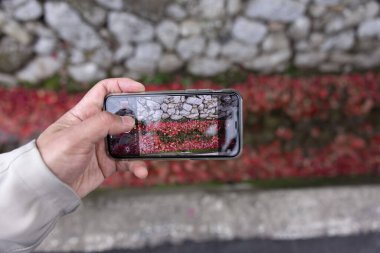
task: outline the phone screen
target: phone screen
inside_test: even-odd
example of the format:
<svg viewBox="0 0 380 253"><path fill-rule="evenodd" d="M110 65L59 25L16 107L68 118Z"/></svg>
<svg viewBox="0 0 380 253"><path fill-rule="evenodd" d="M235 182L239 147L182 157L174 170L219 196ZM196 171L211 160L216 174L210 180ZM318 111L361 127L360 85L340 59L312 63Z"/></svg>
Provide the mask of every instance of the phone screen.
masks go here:
<svg viewBox="0 0 380 253"><path fill-rule="evenodd" d="M221 158L235 157L241 152L241 97L235 92L209 92L197 93L184 92L182 93L172 93L166 94L160 93L122 94L108 96L105 101L105 110L117 115L134 117L136 122L135 128L128 132L116 135L107 136L108 153L115 158Z"/></svg>

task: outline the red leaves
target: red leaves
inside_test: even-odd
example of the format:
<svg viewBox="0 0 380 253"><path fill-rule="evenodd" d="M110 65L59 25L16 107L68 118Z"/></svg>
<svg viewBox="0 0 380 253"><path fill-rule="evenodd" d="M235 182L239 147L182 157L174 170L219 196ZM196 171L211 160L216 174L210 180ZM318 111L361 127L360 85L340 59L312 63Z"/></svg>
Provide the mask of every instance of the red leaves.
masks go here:
<svg viewBox="0 0 380 253"><path fill-rule="evenodd" d="M292 130L291 130L287 128L281 127L277 129L276 134L279 138L286 140L288 140L292 139L293 135L293 134Z"/></svg>
<svg viewBox="0 0 380 253"><path fill-rule="evenodd" d="M231 87L237 89L244 98L245 144L243 154L237 159L229 161L149 161L149 177L143 181L128 173L118 173L104 183L109 186L144 186L166 184L178 184L216 181L221 182L231 182L252 179L269 179L287 177L301 177L356 175L369 173L374 174L378 173L380 166L380 75L371 73L336 76L327 76L292 78L284 76L249 76L245 82L236 84ZM4 132L15 135L22 141L31 138L42 130L77 102L81 95L69 95L63 92L36 91L18 88L9 90L0 88L0 143L5 141ZM152 131L160 131L171 135L183 131L181 127L166 123L155 127ZM157 86L148 86L148 90L165 90L190 88L178 82ZM205 88L220 89L221 87L205 79L194 84L191 88ZM170 147L158 140L147 140L146 145L154 148L170 150ZM203 145L193 141L182 145Z"/></svg>
<svg viewBox="0 0 380 253"><path fill-rule="evenodd" d="M56 93L51 91L37 90L29 90L21 88L8 89L0 88L0 129L10 134L17 135L22 141L30 138L41 132L45 128L79 101L80 95L69 95L64 92L60 92Z"/></svg>

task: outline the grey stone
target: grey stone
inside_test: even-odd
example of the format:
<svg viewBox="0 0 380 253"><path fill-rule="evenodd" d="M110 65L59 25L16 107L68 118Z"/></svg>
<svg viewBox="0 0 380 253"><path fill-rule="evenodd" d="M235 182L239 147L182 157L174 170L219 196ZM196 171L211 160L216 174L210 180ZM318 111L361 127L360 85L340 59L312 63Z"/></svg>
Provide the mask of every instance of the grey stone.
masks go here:
<svg viewBox="0 0 380 253"><path fill-rule="evenodd" d="M327 58L327 54L324 52L307 52L305 53L297 53L295 57L295 65L299 67L308 68L316 67L321 63Z"/></svg>
<svg viewBox="0 0 380 253"><path fill-rule="evenodd" d="M212 0L200 0L199 7L201 11L201 16L204 18L208 19L212 19L219 18L223 16L225 11L224 7L225 5L225 0L216 0L218 1Z"/></svg>
<svg viewBox="0 0 380 253"><path fill-rule="evenodd" d="M54 37L40 37L37 41L34 46L34 51L38 54L43 55L47 55L51 54L54 50L57 44L57 39Z"/></svg>
<svg viewBox="0 0 380 253"><path fill-rule="evenodd" d="M158 38L164 46L168 49L173 49L175 45L175 43L179 34L179 28L177 24L175 22L167 20L164 20L158 25L156 29L156 33Z"/></svg>
<svg viewBox="0 0 380 253"><path fill-rule="evenodd" d="M138 97L137 100L138 103L142 105L145 105L148 98L140 97ZM143 109L143 111L146 109L141 108L142 111Z"/></svg>
<svg viewBox="0 0 380 253"><path fill-rule="evenodd" d="M33 34L39 37L43 37L56 38L56 35L54 31L46 26L45 25L44 23L40 22L26 22L24 26L27 31L28 32Z"/></svg>
<svg viewBox="0 0 380 253"><path fill-rule="evenodd" d="M190 61L189 65L188 66L188 71L193 74L195 75L204 76L212 76L225 71L229 68L229 64L226 60L210 58L204 57L200 57L202 58L196 58Z"/></svg>
<svg viewBox="0 0 380 253"><path fill-rule="evenodd" d="M166 113L163 113L161 117L163 118L161 119L166 119L170 117L170 115Z"/></svg>
<svg viewBox="0 0 380 253"><path fill-rule="evenodd" d="M135 71L132 69L128 69L128 67L125 73L122 75L132 79L137 80L141 79L144 75L142 72ZM140 68L144 68L143 63L136 67ZM124 65L127 67L127 63Z"/></svg>
<svg viewBox="0 0 380 253"><path fill-rule="evenodd" d="M174 96L173 98L173 102L176 103L180 103L181 101L181 97L179 96Z"/></svg>
<svg viewBox="0 0 380 253"><path fill-rule="evenodd" d="M186 11L179 5L174 3L172 4L171 4L167 7L166 12L168 16L178 21L183 20L187 15Z"/></svg>
<svg viewBox="0 0 380 253"><path fill-rule="evenodd" d="M113 55L109 48L105 45L95 50L89 58L91 62L93 62L104 69L108 69L112 64L113 60Z"/></svg>
<svg viewBox="0 0 380 253"><path fill-rule="evenodd" d="M132 14L128 13L115 12L111 12L108 16L108 29L112 32L119 42L121 44L132 41L136 42L140 42L147 41L152 39L154 35L154 31L153 27L151 23L136 16Z"/></svg>
<svg viewBox="0 0 380 253"><path fill-rule="evenodd" d="M0 82L2 86L11 87L15 87L17 84L17 79L12 75L4 73L0 73Z"/></svg>
<svg viewBox="0 0 380 253"><path fill-rule="evenodd" d="M327 23L325 27L325 31L328 33L334 33L338 32L342 30L346 27L346 21L341 17L336 17Z"/></svg>
<svg viewBox="0 0 380 253"><path fill-rule="evenodd" d="M156 62L159 60L162 52L162 48L160 44L153 42L145 42L137 45L135 54L135 58L138 59L142 59L147 61Z"/></svg>
<svg viewBox="0 0 380 253"><path fill-rule="evenodd" d="M111 10L119 10L123 9L123 0L96 0L97 3L103 7L107 8Z"/></svg>
<svg viewBox="0 0 380 253"><path fill-rule="evenodd" d="M272 21L268 23L267 27L269 32L284 32L286 30L287 24L282 22L274 21Z"/></svg>
<svg viewBox="0 0 380 253"><path fill-rule="evenodd" d="M185 110L181 110L179 113L180 115L185 116L189 115L190 113L190 112Z"/></svg>
<svg viewBox="0 0 380 253"><path fill-rule="evenodd" d="M326 72L328 73L335 72L339 72L341 69L340 65L335 63L325 62L322 64L320 64L318 69L322 72Z"/></svg>
<svg viewBox="0 0 380 253"><path fill-rule="evenodd" d="M152 96L150 99L155 102L160 104L161 105L164 101L165 99L163 97L159 96Z"/></svg>
<svg viewBox="0 0 380 253"><path fill-rule="evenodd" d="M2 72L9 73L13 72L17 70L21 67L30 59L32 55L32 51L30 47L26 45L21 44L16 40L12 38L8 37L4 37L0 42L0 71Z"/></svg>
<svg viewBox="0 0 380 253"><path fill-rule="evenodd" d="M154 73L156 68L156 62L145 60L147 59L139 58L131 58L127 60L126 65L126 66L128 69L136 74L147 74L149 75Z"/></svg>
<svg viewBox="0 0 380 253"><path fill-rule="evenodd" d="M324 34L320 33L312 33L310 36L310 42L311 46L315 48L319 47L324 43L325 39L325 38Z"/></svg>
<svg viewBox="0 0 380 253"><path fill-rule="evenodd" d="M92 25L99 27L100 27L105 23L106 17L106 11L102 8L95 4L93 0L79 0L81 1L73 0L67 0L71 7L78 11L85 20Z"/></svg>
<svg viewBox="0 0 380 253"><path fill-rule="evenodd" d="M309 18L304 16L301 17L296 19L291 25L288 31L288 32L292 39L298 40L302 39L308 36L311 26L311 22Z"/></svg>
<svg viewBox="0 0 380 253"><path fill-rule="evenodd" d="M161 110L156 110L152 116L153 121L157 121L160 120L162 115L163 115L163 111Z"/></svg>
<svg viewBox="0 0 380 253"><path fill-rule="evenodd" d="M173 108L169 108L167 111L168 114L170 115L174 115L175 113L175 109ZM169 104L169 106L172 105L174 104Z"/></svg>
<svg viewBox="0 0 380 253"><path fill-rule="evenodd" d="M379 12L379 4L375 2L371 1L370 2L361 4L354 9L348 8L345 9L343 13L344 15L344 22L343 27L346 28L352 28L357 26L361 23L366 20L369 20L375 18Z"/></svg>
<svg viewBox="0 0 380 253"><path fill-rule="evenodd" d="M169 117L173 120L178 120L183 118L183 116L181 115L172 115Z"/></svg>
<svg viewBox="0 0 380 253"><path fill-rule="evenodd" d="M358 36L361 38L375 37L380 38L380 18L376 18L378 19L368 20L366 21L361 24L360 25L358 29Z"/></svg>
<svg viewBox="0 0 380 253"><path fill-rule="evenodd" d="M354 56L350 54L343 52L337 52L333 51L335 52L331 52L329 59L334 63L343 64L351 64L353 62L354 58Z"/></svg>
<svg viewBox="0 0 380 253"><path fill-rule="evenodd" d="M186 99L186 103L190 105L198 105L202 104L202 99L195 97L189 97Z"/></svg>
<svg viewBox="0 0 380 253"><path fill-rule="evenodd" d="M218 104L216 100L214 100L210 102L207 107L210 109L211 108L217 107Z"/></svg>
<svg viewBox="0 0 380 253"><path fill-rule="evenodd" d="M164 73L169 73L175 71L179 69L183 66L183 61L175 54L169 53L167 53L162 55L158 63L158 68L159 72Z"/></svg>
<svg viewBox="0 0 380 253"><path fill-rule="evenodd" d="M210 20L204 21L200 24L202 35L203 33L206 38L213 40L223 40L227 39L227 29L231 29L229 27L229 23L230 21L227 21L228 23L227 25L225 25L222 19L213 19L215 20ZM222 35L223 33L222 38L221 37L221 33Z"/></svg>
<svg viewBox="0 0 380 253"><path fill-rule="evenodd" d="M285 62L289 61L291 57L291 53L290 50L282 50L275 52L261 55L257 57L256 57L251 61L245 62L244 65L246 68L251 69L258 70L266 72L277 71L283 71L282 67Z"/></svg>
<svg viewBox="0 0 380 253"><path fill-rule="evenodd" d="M379 13L380 9L380 4L379 2L371 1L367 3L366 3L364 7L363 6L363 11L361 17L363 19L368 19L376 17ZM355 13L354 11L353 13Z"/></svg>
<svg viewBox="0 0 380 253"><path fill-rule="evenodd" d="M29 0L25 1L22 1L22 3L14 6L13 15L15 18L21 21L29 21L38 19L42 14L42 7L40 3L38 1L34 0ZM13 1L5 1L4 5L6 2L10 3L12 2L17 4L17 1L11 0Z"/></svg>
<svg viewBox="0 0 380 253"><path fill-rule="evenodd" d="M186 118L193 119L200 117L199 116L199 114L198 113L194 113L194 114L187 115Z"/></svg>
<svg viewBox="0 0 380 253"><path fill-rule="evenodd" d="M45 19L49 26L56 30L61 38L71 43L80 49L89 50L93 49L102 45L102 41L94 29L83 22L77 12L72 9L66 2L46 2L44 8L45 6Z"/></svg>
<svg viewBox="0 0 380 253"><path fill-rule="evenodd" d="M370 52L374 50L374 49L379 47L379 44L378 39L374 38L360 38L359 40L358 38L356 45L355 45L359 53L362 52Z"/></svg>
<svg viewBox="0 0 380 253"><path fill-rule="evenodd" d="M80 82L86 83L91 82L98 81L106 77L106 75L105 71L99 68L96 64L91 62L75 65L72 65L68 66L68 70L69 74L75 81Z"/></svg>
<svg viewBox="0 0 380 253"><path fill-rule="evenodd" d="M243 62L245 61L250 60L257 55L258 50L256 46L251 45L247 45L234 40L233 40L224 45L223 45L221 54L229 60L233 62Z"/></svg>
<svg viewBox="0 0 380 253"><path fill-rule="evenodd" d="M32 83L36 83L51 76L57 72L61 68L63 64L63 55L58 57L44 56L39 56L33 59L26 67L19 71L16 75L18 80L26 81Z"/></svg>
<svg viewBox="0 0 380 253"><path fill-rule="evenodd" d="M178 43L176 49L177 53L179 54L182 59L187 60L192 58L202 53L205 47L205 43L206 43L204 38L200 36L192 36L194 37L185 38L181 39Z"/></svg>
<svg viewBox="0 0 380 253"><path fill-rule="evenodd" d="M7 14L11 14L19 7L27 3L28 0L5 0L1 1L1 7Z"/></svg>
<svg viewBox="0 0 380 253"><path fill-rule="evenodd" d="M182 106L183 109L187 111L191 111L192 107L193 106L187 103L184 103Z"/></svg>
<svg viewBox="0 0 380 253"><path fill-rule="evenodd" d="M214 58L218 56L220 52L222 47L221 46L219 42L212 40L213 41L209 41L209 42L206 49L205 54L205 55L209 57Z"/></svg>
<svg viewBox="0 0 380 253"><path fill-rule="evenodd" d="M263 50L269 52L280 50L288 49L289 47L289 42L287 36L283 33L270 33L272 34L268 34L268 35L263 42L262 47Z"/></svg>
<svg viewBox="0 0 380 253"><path fill-rule="evenodd" d="M273 21L290 22L295 20L303 15L306 7L304 3L292 0L270 0L272 1L264 0L251 0L248 5L246 11L246 16L253 18L260 18L269 21Z"/></svg>
<svg viewBox="0 0 380 253"><path fill-rule="evenodd" d="M242 6L242 1L240 0L227 0L227 7L226 5L227 13L230 15L234 15L238 13L241 10Z"/></svg>
<svg viewBox="0 0 380 253"><path fill-rule="evenodd" d="M114 53L113 58L114 62L121 62L128 58L129 57L133 54L134 49L132 45L128 43L123 43Z"/></svg>
<svg viewBox="0 0 380 253"><path fill-rule="evenodd" d="M0 23L3 23L2 26L2 32L12 38L13 38L20 43L24 45L28 45L32 40L32 36L28 33L24 27L19 24L19 23L12 20L6 20L6 17L0 12ZM2 19L4 21L2 22L1 21Z"/></svg>
<svg viewBox="0 0 380 253"><path fill-rule="evenodd" d="M162 106L159 108L161 108L163 112L167 112L168 108L168 105L164 103L160 105Z"/></svg>
<svg viewBox="0 0 380 253"><path fill-rule="evenodd" d="M156 102L160 104L162 104L164 102L164 98L160 96L153 96L152 95L151 100Z"/></svg>
<svg viewBox="0 0 380 253"><path fill-rule="evenodd" d="M5 11L0 10L0 27L3 28L3 27L7 22L9 19L8 15L4 12Z"/></svg>
<svg viewBox="0 0 380 253"><path fill-rule="evenodd" d="M343 1L341 0L314 0L314 3L318 5L320 5L331 6L340 4Z"/></svg>
<svg viewBox="0 0 380 253"><path fill-rule="evenodd" d="M118 77L123 76L124 72L125 74L125 68L123 66L117 65L113 65L115 66L112 66L110 71L111 75L111 77Z"/></svg>
<svg viewBox="0 0 380 253"><path fill-rule="evenodd" d="M309 7L309 9L310 15L314 18L321 18L326 12L326 6L320 5L314 5L314 4Z"/></svg>
<svg viewBox="0 0 380 253"><path fill-rule="evenodd" d="M147 106L152 110L156 110L160 109L160 104L156 102L151 100L147 100L146 103Z"/></svg>
<svg viewBox="0 0 380 253"><path fill-rule="evenodd" d="M140 17L147 20L150 20L156 23L161 20L163 19L165 13L165 9L167 5L171 2L173 1L169 0L158 0L154 1L150 0L124 0L124 5L126 10L131 13L134 13Z"/></svg>
<svg viewBox="0 0 380 253"><path fill-rule="evenodd" d="M239 40L248 44L255 45L262 41L264 38L267 32L267 27L261 23L254 21L252 21L242 17L238 17L235 22L232 28L232 33L235 38Z"/></svg>
<svg viewBox="0 0 380 253"><path fill-rule="evenodd" d="M362 53L355 56L354 61L357 67L366 69L375 67L376 66L380 65L380 50L379 48L376 50L372 51L369 53Z"/></svg>
<svg viewBox="0 0 380 253"><path fill-rule="evenodd" d="M182 22L180 28L180 34L185 37L197 35L201 34L202 28L200 24L200 23L194 20L186 20Z"/></svg>
<svg viewBox="0 0 380 253"><path fill-rule="evenodd" d="M322 51L339 50L347 50L351 49L354 45L355 39L355 35L353 31L347 31L331 37L327 38L323 44L321 45L321 49Z"/></svg>
<svg viewBox="0 0 380 253"><path fill-rule="evenodd" d="M86 58L83 51L75 48L73 48L70 52L69 61L71 64L75 64L84 63L86 60Z"/></svg>

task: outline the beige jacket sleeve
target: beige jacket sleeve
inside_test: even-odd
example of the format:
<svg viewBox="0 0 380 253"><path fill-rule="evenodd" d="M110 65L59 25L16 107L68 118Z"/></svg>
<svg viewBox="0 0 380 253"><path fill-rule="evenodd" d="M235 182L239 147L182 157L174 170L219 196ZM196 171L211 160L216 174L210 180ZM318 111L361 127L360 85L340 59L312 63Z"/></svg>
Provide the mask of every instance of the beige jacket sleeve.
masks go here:
<svg viewBox="0 0 380 253"><path fill-rule="evenodd" d="M57 178L47 167L44 163L34 141L33 141L11 152L0 155L0 253L21 252L29 252L36 248L52 229L57 222L58 218L75 210L80 205L80 199L72 189Z"/></svg>

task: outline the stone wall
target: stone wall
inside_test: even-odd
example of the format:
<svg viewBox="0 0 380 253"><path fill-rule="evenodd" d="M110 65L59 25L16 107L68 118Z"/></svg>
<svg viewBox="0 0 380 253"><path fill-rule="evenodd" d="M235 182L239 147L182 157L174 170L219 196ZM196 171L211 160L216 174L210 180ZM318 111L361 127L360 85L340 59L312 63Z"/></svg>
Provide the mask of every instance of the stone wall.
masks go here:
<svg viewBox="0 0 380 253"><path fill-rule="evenodd" d="M0 84L14 84L21 80L33 83L57 74L70 77L79 82L90 82L109 76L130 76L135 78L160 72L167 73L185 70L195 75L210 76L232 69L242 68L263 73L280 72L292 66L302 69L314 69L325 72L350 71L357 69L368 69L380 65L380 18L378 1L368 0L138 0L69 0L65 1L53 0L2 0L1 4L0 17Z"/></svg>

